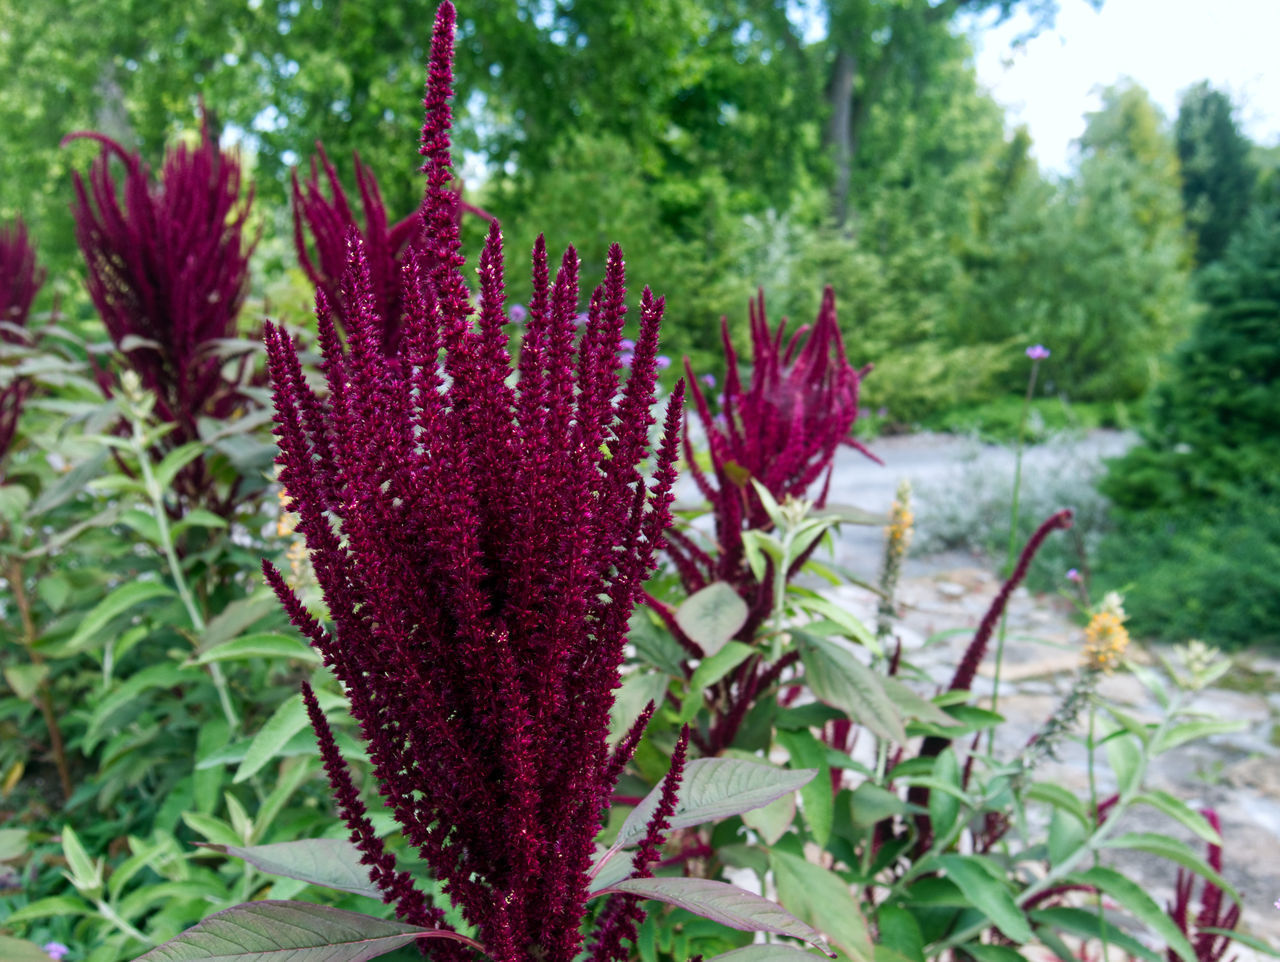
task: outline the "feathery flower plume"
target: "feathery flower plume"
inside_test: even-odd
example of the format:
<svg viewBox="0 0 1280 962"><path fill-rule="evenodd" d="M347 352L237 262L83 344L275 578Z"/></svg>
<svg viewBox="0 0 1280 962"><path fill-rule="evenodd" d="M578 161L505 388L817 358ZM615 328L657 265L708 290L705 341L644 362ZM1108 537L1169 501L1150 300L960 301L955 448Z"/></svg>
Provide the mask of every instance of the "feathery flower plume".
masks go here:
<svg viewBox="0 0 1280 962"><path fill-rule="evenodd" d="M388 358L381 345L383 323L366 245L357 234L348 243L346 339L337 337L331 302L322 287L316 296L327 393L318 397L305 381L291 337L275 326L265 328L282 478L331 616L327 628L309 614L273 566L263 569L291 618L343 684L368 748L381 794L408 839L496 962L570 962L580 950L594 840L624 760L608 750L607 736L629 615L654 564L669 514L678 449L682 384L671 395L651 483L638 470L648 453L662 300L644 290L632 373L620 386L619 344L626 308L622 251L611 248L604 283L594 292L586 330L577 331L578 259L570 247L553 279L541 238L533 254L533 287L514 385L507 339L501 233L493 223L479 263L480 311L474 319L462 273L455 198L448 188L453 7L445 2L438 11L431 52L421 153L428 184L421 246L412 247L399 278L403 315L402 356ZM375 837L314 698L306 701L339 806L374 880L405 922L444 924ZM466 950L437 939L428 951L453 959ZM600 962L622 957L615 945Z"/></svg>
<svg viewBox="0 0 1280 962"><path fill-rule="evenodd" d="M1221 962L1233 942L1231 936L1223 933L1234 931L1240 920L1242 906L1237 902L1226 903L1223 890L1211 880L1204 879L1201 886L1200 910L1193 918L1191 914L1191 901L1196 875L1190 871L1180 867L1176 875L1174 901L1167 906L1168 914L1191 943L1199 962ZM1207 862L1213 871L1220 874L1223 867L1221 846L1209 842ZM1220 820L1215 810L1205 808L1200 811L1215 832L1221 832ZM1166 952L1170 961L1175 962L1178 954L1171 949Z"/></svg>
<svg viewBox="0 0 1280 962"><path fill-rule="evenodd" d="M381 347L388 354L398 353L404 333L401 275L411 250L422 246L424 224L421 208L397 223L390 223L374 173L354 155L356 181L365 226L360 229L337 172L319 141L316 148L329 190L326 198L315 157L311 160L310 177L301 185L295 169L292 179L292 202L294 213L294 241L299 262L311 282L322 291L345 328L352 305L347 302L342 287L349 265L347 244L353 232L361 237L377 311L382 320ZM461 200L461 191L449 191L446 197L459 224L465 211L492 222L493 216ZM308 232L314 249L314 258L307 245Z"/></svg>
<svg viewBox="0 0 1280 962"><path fill-rule="evenodd" d="M62 143L85 137L102 145L86 179L74 173L76 239L87 264L89 293L117 350L156 398L155 415L175 427L160 442L159 455L198 438L197 418L228 419L252 405L241 389L249 359L244 353L231 376L224 370L229 359L219 341L236 336L236 319L249 289L248 261L256 240L246 241L244 233L253 191L241 198L241 166L235 155L220 151L205 122L198 146L181 145L167 152L159 180L153 184L143 159L99 132L72 132ZM181 501L227 514L234 506L235 494L215 500L206 466L201 458L182 470L175 483ZM123 184L118 184L110 166L113 157L124 166ZM111 379L101 371L98 382L108 396L114 391Z"/></svg>
<svg viewBox="0 0 1280 962"><path fill-rule="evenodd" d="M10 224L0 226L0 341L21 348L31 343L27 325L33 301L46 276L45 270L37 265L35 249L31 242L24 222L19 218ZM6 376L0 383L0 461L12 443L23 405L31 390L31 382L25 378L10 378Z"/></svg>

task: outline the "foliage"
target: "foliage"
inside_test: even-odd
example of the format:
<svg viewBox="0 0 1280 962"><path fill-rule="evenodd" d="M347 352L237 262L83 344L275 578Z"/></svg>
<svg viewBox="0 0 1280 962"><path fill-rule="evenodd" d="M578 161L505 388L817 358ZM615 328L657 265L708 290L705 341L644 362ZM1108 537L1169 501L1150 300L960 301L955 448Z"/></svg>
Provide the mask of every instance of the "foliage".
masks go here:
<svg viewBox="0 0 1280 962"><path fill-rule="evenodd" d="M1049 442L1064 435L1073 435L1101 428L1129 428L1132 420L1129 406L1119 402L1069 402L1065 396L1032 398L1026 424L1026 442L1033 444ZM971 406L958 406L923 419L922 427L940 432L974 437L987 444L1013 444L1017 439L1022 413L1023 401L1017 397L1007 396Z"/></svg>
<svg viewBox="0 0 1280 962"><path fill-rule="evenodd" d="M1203 81L1183 93L1176 122L1175 132L1181 175L1183 206L1187 222L1195 237L1197 266L1203 267L1218 260L1225 252L1232 235L1245 219L1252 203L1257 171L1250 156L1251 144L1238 127L1229 97Z"/></svg>

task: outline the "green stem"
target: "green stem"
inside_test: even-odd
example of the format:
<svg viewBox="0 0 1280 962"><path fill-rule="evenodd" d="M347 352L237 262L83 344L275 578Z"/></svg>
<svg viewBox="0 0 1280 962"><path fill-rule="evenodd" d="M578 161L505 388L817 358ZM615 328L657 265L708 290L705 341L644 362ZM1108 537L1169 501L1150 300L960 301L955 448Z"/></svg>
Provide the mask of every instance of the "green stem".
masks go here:
<svg viewBox="0 0 1280 962"><path fill-rule="evenodd" d="M1090 799L1090 809L1096 822L1098 817L1099 807L1096 782L1095 761L1096 738L1095 734L1096 712L1096 702L1091 700L1089 709L1087 743L1087 771ZM1097 890L1096 899L1103 962L1109 959L1109 950L1105 927L1102 892ZM1093 853L1094 867L1100 864L1100 855L1095 847Z"/></svg>
<svg viewBox="0 0 1280 962"><path fill-rule="evenodd" d="M1003 574L1006 579L1012 575L1017 556L1020 491L1022 475L1022 462L1026 424L1038 374L1039 360L1034 360L1032 366L1019 422L1015 456L1015 471L1012 492L1009 541ZM999 694L1007 627L1007 608L1001 615L998 631L994 664L992 700L992 712L998 711ZM994 728L988 735L988 753L992 752L994 747Z"/></svg>
<svg viewBox="0 0 1280 962"><path fill-rule="evenodd" d="M147 945L155 945L154 940L147 936L120 916L113 907L103 900L97 900L96 904L99 914L111 924L128 936Z"/></svg>
<svg viewBox="0 0 1280 962"><path fill-rule="evenodd" d="M192 626L197 635L203 635L206 628L206 623L190 589L177 554L163 499L163 493L156 478L142 434L142 425L136 418L133 423L134 448L137 455L146 491L156 520L160 543L174 583ZM208 665L222 709L233 733L238 727L238 717L230 700L227 682L220 666L215 662Z"/></svg>

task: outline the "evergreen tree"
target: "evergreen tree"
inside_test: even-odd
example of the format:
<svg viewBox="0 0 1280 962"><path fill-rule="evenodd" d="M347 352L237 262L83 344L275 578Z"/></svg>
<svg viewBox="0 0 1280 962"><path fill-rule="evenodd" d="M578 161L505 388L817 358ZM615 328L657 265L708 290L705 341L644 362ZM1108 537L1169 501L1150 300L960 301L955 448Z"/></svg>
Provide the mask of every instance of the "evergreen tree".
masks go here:
<svg viewBox="0 0 1280 962"><path fill-rule="evenodd" d="M1202 81L1186 91L1182 98L1175 127L1176 147L1181 166L1183 206L1187 223L1195 236L1197 265L1202 267L1217 260L1222 256L1233 233L1247 215L1258 173L1250 157L1252 143L1238 130L1230 98Z"/></svg>

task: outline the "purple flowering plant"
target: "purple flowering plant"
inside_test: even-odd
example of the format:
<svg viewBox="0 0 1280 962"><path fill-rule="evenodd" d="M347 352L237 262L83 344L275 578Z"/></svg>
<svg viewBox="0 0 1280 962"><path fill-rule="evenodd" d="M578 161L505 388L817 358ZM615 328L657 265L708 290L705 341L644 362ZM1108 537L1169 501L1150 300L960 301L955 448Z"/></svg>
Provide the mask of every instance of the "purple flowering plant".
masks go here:
<svg viewBox="0 0 1280 962"><path fill-rule="evenodd" d="M86 176L73 174L75 234L88 271L88 292L119 356L119 367L136 372L142 387L154 397L153 416L168 428L152 449L157 459L201 440L201 420L225 423L244 417L258 406L252 395L254 344L237 339L237 319L249 290L249 258L257 240L245 237L253 191L242 194L242 171L237 156L220 150L206 123L196 146L181 145L168 151L156 182L142 158L99 132L77 132L63 140L91 139L102 147ZM203 451L180 470L173 483L180 512L197 506L227 517L245 495L243 471L217 471ZM109 398L120 392L118 377L104 369L96 371L100 388ZM117 181L112 159L123 167L123 181Z"/></svg>
<svg viewBox="0 0 1280 962"><path fill-rule="evenodd" d="M32 381L15 370L33 339L28 324L34 299L46 276L44 269L38 266L35 250L23 221L19 219L0 227L0 345L5 363L0 370L0 467L13 442L22 408L32 390ZM0 470L0 482L5 477Z"/></svg>
<svg viewBox="0 0 1280 962"><path fill-rule="evenodd" d="M287 950L292 960L371 959L411 943L440 960L485 957L503 962L610 961L627 957L647 899L669 902L737 927L822 942L816 931L760 897L707 878L652 878L666 831L750 810L790 793L815 775L741 760L685 760L687 731L677 740L667 775L612 833L598 840L615 784L638 745L653 709L640 712L611 747L610 720L630 615L661 548L675 476L683 386L677 386L667 405L650 481L639 470L649 451L662 299L644 290L631 375L620 385L620 339L627 307L621 250L611 249L605 280L592 294L586 327L577 335L578 257L570 247L553 279L541 238L533 251L533 289L514 382L505 325L502 236L494 223L479 262L481 309L475 319L463 280L458 227L448 187L453 7L439 8L432 43L421 150L427 182L422 246L410 251L399 278L405 323L401 356L389 357L381 350L379 304L363 243L353 236L342 296L349 307L342 339L324 288L316 296L325 392L309 387L290 334L272 324L265 328L282 479L324 595L329 625L315 618L269 562L263 571L288 614L342 685L368 751L379 793L421 868L404 868L376 831L312 685L303 683L303 699L348 837L225 850L269 872L379 898L393 908L397 922L305 902L263 900L226 909L142 957L150 962L222 958L231 944L247 959ZM431 879L462 918L455 926L419 883Z"/></svg>

